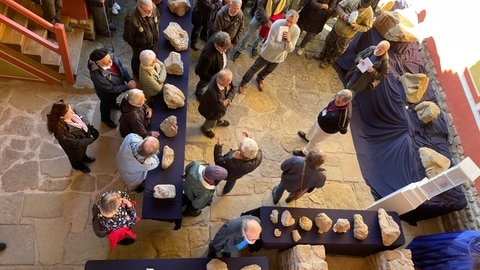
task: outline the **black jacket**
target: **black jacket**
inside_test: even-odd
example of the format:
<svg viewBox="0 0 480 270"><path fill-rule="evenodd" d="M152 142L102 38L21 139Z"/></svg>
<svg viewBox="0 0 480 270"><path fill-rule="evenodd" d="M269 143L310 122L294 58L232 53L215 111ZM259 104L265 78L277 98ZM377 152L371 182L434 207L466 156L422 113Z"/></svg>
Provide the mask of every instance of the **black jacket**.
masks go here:
<svg viewBox="0 0 480 270"><path fill-rule="evenodd" d="M131 79L132 79L127 70L116 56L111 55L112 60L113 64L120 70L120 75L111 72L111 71L100 68L94 61L88 60L88 68L90 72L90 77L94 85L95 90L97 95L100 99L109 99L116 98L120 94L130 89L127 84Z"/></svg>
<svg viewBox="0 0 480 270"><path fill-rule="evenodd" d="M350 119L350 104L340 107L335 106L335 100L332 100L320 113L317 118L318 123L322 130L327 133L332 134L338 132L342 134L347 133L347 129Z"/></svg>
<svg viewBox="0 0 480 270"><path fill-rule="evenodd" d="M261 150L258 151L256 158L247 160L248 159L237 159L232 156L237 150L231 150L226 154L222 156L222 146L217 144L214 147L214 156L215 164L222 167L226 169L228 173L228 177L224 180L236 180L251 172L257 168L261 164L263 156Z"/></svg>
<svg viewBox="0 0 480 270"><path fill-rule="evenodd" d="M214 34L208 41L202 50L202 51L195 68L195 72L200 78L203 81L209 82L214 75L223 69L224 63L224 59L222 54L215 48L214 41L216 34Z"/></svg>
<svg viewBox="0 0 480 270"><path fill-rule="evenodd" d="M56 138L60 145L67 155L72 165L82 161L86 154L87 146L95 141L98 136L98 131L92 126L88 124L88 132L86 132L82 129L70 126L67 124L65 124L67 131L64 137L55 134L55 138Z"/></svg>
<svg viewBox="0 0 480 270"><path fill-rule="evenodd" d="M225 115L227 107L223 106L223 100L228 99L233 100L235 94L232 83L228 92L224 89L225 90L220 90L217 84L217 75L214 75L210 81L209 85L200 102L198 109L199 113L203 116L208 120L219 120Z"/></svg>
<svg viewBox="0 0 480 270"><path fill-rule="evenodd" d="M121 103L120 108L122 114L121 115L119 123L119 131L122 137L126 137L129 133L134 133L144 138L148 135L151 135L151 133L148 129L150 128L150 121L146 117L146 112L148 108L146 104L140 107L137 107L130 104L126 98L124 98Z"/></svg>

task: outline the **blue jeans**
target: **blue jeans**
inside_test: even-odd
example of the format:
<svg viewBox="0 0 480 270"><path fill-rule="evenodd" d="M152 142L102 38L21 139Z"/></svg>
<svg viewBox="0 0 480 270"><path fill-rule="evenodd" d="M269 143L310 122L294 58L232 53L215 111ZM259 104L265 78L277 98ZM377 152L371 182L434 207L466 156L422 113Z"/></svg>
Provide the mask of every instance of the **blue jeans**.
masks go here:
<svg viewBox="0 0 480 270"><path fill-rule="evenodd" d="M283 194L286 189L285 188L281 180L278 185L274 187L273 192L273 201L279 201Z"/></svg>
<svg viewBox="0 0 480 270"><path fill-rule="evenodd" d="M258 32L261 26L261 23L254 17L252 17L251 21L250 21L248 29L243 36L241 41L240 42L237 46L236 51L240 52L244 51L246 47L253 37L253 36L257 36L257 32ZM256 42L256 45L258 45L258 42Z"/></svg>

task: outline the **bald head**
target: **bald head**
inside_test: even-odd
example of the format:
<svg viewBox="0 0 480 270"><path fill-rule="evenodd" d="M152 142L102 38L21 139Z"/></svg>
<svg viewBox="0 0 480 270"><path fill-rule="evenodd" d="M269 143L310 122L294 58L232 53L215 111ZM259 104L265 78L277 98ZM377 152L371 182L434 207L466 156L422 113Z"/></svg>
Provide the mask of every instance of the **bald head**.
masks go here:
<svg viewBox="0 0 480 270"><path fill-rule="evenodd" d="M249 242L254 242L260 238L260 236L262 229L260 223L255 219L245 219L243 222L243 232Z"/></svg>
<svg viewBox="0 0 480 270"><path fill-rule="evenodd" d="M233 76L232 72L228 69L222 69L222 70L218 72L217 79L217 83L222 86L225 87L229 85L232 81Z"/></svg>
<svg viewBox="0 0 480 270"><path fill-rule="evenodd" d="M390 42L386 40L381 40L383 41L379 42L375 48L374 54L377 56L379 56L383 55L388 52L388 51L390 47Z"/></svg>
<svg viewBox="0 0 480 270"><path fill-rule="evenodd" d="M139 148L139 154L144 157L149 157L154 155L158 153L160 145L158 139L152 136L148 136L140 143Z"/></svg>

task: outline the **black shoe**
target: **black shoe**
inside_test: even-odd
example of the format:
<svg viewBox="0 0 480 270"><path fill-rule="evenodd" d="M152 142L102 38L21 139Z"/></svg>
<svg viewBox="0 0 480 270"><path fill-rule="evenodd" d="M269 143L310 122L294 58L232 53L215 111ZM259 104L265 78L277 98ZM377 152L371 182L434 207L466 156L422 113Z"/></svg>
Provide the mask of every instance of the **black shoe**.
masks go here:
<svg viewBox="0 0 480 270"><path fill-rule="evenodd" d="M236 51L233 53L232 60L235 61L239 58L239 57L241 53L242 52Z"/></svg>
<svg viewBox="0 0 480 270"><path fill-rule="evenodd" d="M116 128L117 126L117 124L110 120L108 121L102 121L104 124L111 128Z"/></svg>
<svg viewBox="0 0 480 270"><path fill-rule="evenodd" d="M277 187L275 186L272 190L272 198L274 205L278 204L279 200L280 199L275 200L275 195L274 194Z"/></svg>
<svg viewBox="0 0 480 270"><path fill-rule="evenodd" d="M254 58L258 56L257 48L252 48L252 52L251 57Z"/></svg>
<svg viewBox="0 0 480 270"><path fill-rule="evenodd" d="M202 125L201 130L206 136L210 138L214 138L215 136L216 135L212 132L214 131L208 130L206 130Z"/></svg>
<svg viewBox="0 0 480 270"><path fill-rule="evenodd" d="M295 193L289 193L289 195L286 199L286 201L285 199L286 203L289 203L295 200Z"/></svg>
<svg viewBox="0 0 480 270"><path fill-rule="evenodd" d="M1 251L5 250L7 246L6 245L5 243L0 243L0 251Z"/></svg>
<svg viewBox="0 0 480 270"><path fill-rule="evenodd" d="M95 161L96 159L94 157L90 157L86 155L85 155L82 160L83 162L90 163Z"/></svg>
<svg viewBox="0 0 480 270"><path fill-rule="evenodd" d="M302 150L293 150L292 153L293 155L298 156L305 156L305 155Z"/></svg>
<svg viewBox="0 0 480 270"><path fill-rule="evenodd" d="M145 179L134 191L134 192L139 193L144 192L145 188Z"/></svg>
<svg viewBox="0 0 480 270"><path fill-rule="evenodd" d="M197 43L192 43L191 45L191 49L195 50L193 51L198 51L199 49L196 44Z"/></svg>
<svg viewBox="0 0 480 270"><path fill-rule="evenodd" d="M227 252L222 252L222 257L228 257L226 258L231 257L231 253Z"/></svg>
<svg viewBox="0 0 480 270"><path fill-rule="evenodd" d="M309 141L306 137L306 133L302 131L298 131L297 133L299 137L300 137L306 141L306 142L310 142Z"/></svg>
<svg viewBox="0 0 480 270"><path fill-rule="evenodd" d="M134 243L135 241L134 239L130 238L124 238L118 242L118 244L123 245L130 245Z"/></svg>
<svg viewBox="0 0 480 270"><path fill-rule="evenodd" d="M73 167L76 170L78 170L84 173L89 173L92 171L89 169L90 168L86 166L82 164L82 165L77 166Z"/></svg>
<svg viewBox="0 0 480 270"><path fill-rule="evenodd" d="M193 210L188 209L182 212L183 216L190 216L194 217L199 216L202 212L203 211L199 209Z"/></svg>
<svg viewBox="0 0 480 270"><path fill-rule="evenodd" d="M202 101L201 100L203 96L203 94L199 92L197 92L196 90L195 95L198 101Z"/></svg>
<svg viewBox="0 0 480 270"><path fill-rule="evenodd" d="M217 258L217 254L216 250L212 247L209 247L209 249L207 257L210 258Z"/></svg>
<svg viewBox="0 0 480 270"><path fill-rule="evenodd" d="M109 29L112 31L116 31L117 29L116 25L112 22L110 22L109 25Z"/></svg>
<svg viewBox="0 0 480 270"><path fill-rule="evenodd" d="M225 127L229 126L231 124L226 120L218 120L216 124L216 126L220 126Z"/></svg>

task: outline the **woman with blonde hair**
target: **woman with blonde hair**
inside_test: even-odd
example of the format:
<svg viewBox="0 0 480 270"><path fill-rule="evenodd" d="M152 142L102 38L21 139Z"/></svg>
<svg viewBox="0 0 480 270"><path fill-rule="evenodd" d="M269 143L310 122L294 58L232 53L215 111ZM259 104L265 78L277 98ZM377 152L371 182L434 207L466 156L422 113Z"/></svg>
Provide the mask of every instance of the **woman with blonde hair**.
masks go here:
<svg viewBox="0 0 480 270"><path fill-rule="evenodd" d="M85 173L89 173L90 169L83 163L95 162L95 158L86 155L87 146L94 142L99 136L99 132L91 125L82 120L82 117L78 115L74 112L69 104L62 99L58 100L60 101L54 103L49 114L47 116L47 127L49 132L53 134L68 157L73 169L79 170Z"/></svg>

